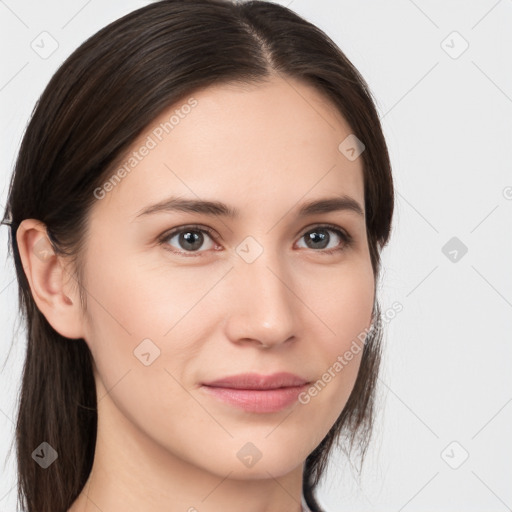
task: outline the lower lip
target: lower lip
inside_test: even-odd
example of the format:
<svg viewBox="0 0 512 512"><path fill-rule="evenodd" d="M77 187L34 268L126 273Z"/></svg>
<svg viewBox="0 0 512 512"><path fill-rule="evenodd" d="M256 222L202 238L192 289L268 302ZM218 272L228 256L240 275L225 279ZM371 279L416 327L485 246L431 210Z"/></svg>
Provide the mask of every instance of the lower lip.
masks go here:
<svg viewBox="0 0 512 512"><path fill-rule="evenodd" d="M267 413L277 412L291 405L296 402L300 393L307 389L307 385L265 390L238 389L207 386L203 385L202 388L219 400L223 401L248 412Z"/></svg>

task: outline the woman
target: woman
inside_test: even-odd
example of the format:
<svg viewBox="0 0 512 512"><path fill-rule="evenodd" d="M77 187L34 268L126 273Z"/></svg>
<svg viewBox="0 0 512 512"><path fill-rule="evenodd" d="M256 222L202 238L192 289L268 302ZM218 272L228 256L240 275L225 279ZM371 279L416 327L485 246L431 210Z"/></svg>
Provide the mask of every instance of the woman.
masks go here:
<svg viewBox="0 0 512 512"><path fill-rule="evenodd" d="M21 143L3 222L10 225L10 242L18 279L20 304L28 325L28 343L16 432L20 504L27 512L150 511L320 511L314 492L335 446L359 450L362 461L370 438L382 333L376 292L381 250L389 239L394 201L390 162L380 123L367 85L346 57L324 33L283 6L266 2L231 3L221 0L161 0L131 13L94 34L65 61L43 92Z"/></svg>

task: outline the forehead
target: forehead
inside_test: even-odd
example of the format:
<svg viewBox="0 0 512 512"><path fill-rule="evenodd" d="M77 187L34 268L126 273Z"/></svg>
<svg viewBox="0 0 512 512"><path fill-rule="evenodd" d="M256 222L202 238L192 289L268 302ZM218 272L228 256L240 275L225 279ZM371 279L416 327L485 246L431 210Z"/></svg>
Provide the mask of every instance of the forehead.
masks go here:
<svg viewBox="0 0 512 512"><path fill-rule="evenodd" d="M129 219L133 219L140 209L169 195L225 200L242 211L275 202L281 204L281 210L305 197L346 194L358 199L364 208L362 157L350 161L338 147L353 131L332 103L313 87L298 80L287 77L256 84L220 84L197 91L162 112L134 142L112 173L124 168L121 179L117 176L105 197L96 207L97 213L113 207Z"/></svg>

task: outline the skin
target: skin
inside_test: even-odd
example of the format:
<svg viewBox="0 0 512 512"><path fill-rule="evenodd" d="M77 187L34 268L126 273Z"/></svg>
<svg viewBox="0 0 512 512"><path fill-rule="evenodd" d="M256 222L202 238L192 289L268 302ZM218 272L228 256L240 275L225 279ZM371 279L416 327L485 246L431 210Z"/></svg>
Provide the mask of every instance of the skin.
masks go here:
<svg viewBox="0 0 512 512"><path fill-rule="evenodd" d="M112 190L91 209L83 286L87 292L87 313L81 312L77 287L67 262L58 256L38 257L36 247L46 243L45 226L35 219L25 219L16 233L22 259L35 301L54 329L71 340L83 337L93 354L98 401L98 432L93 470L70 512L220 511L229 512L300 512L303 463L327 433L343 409L353 387L360 364L361 351L307 404L298 403L274 413L250 413L218 401L199 388L202 382L242 372L272 373L286 370L314 382L346 352L357 335L369 327L375 293L364 217L346 209L299 218L296 211L305 202L325 197L350 196L364 208L363 159L348 160L337 147L352 131L344 119L325 98L310 86L290 78L274 77L266 83L254 85L217 85L193 94L199 104ZM165 212L137 217L138 211L173 194L193 199L220 200L242 212L238 220L188 212ZM175 235L158 245L158 237L173 228L192 224L211 228L217 240L205 233L202 245L195 252ZM333 224L353 236L350 246L330 230L328 247L309 245L304 235L323 223ZM160 350L160 355L147 367L133 353L142 340L149 338ZM247 236L253 237L264 251L250 264L236 251ZM261 452L261 459L249 468L241 462L236 453L249 441ZM136 151L158 123L166 121L179 104L164 112L130 148ZM192 253L197 256L181 255L170 250ZM344 249L326 255L330 248Z"/></svg>

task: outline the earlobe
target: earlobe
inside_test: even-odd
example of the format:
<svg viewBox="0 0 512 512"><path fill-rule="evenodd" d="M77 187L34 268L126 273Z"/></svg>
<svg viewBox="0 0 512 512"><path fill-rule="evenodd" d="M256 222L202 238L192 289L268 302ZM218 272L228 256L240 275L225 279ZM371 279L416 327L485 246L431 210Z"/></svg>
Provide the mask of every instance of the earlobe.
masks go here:
<svg viewBox="0 0 512 512"><path fill-rule="evenodd" d="M53 328L60 334L65 337L74 339L83 338L83 326L79 299L75 296L77 287L67 286L75 284L74 279L65 268L64 261L55 253L47 235L46 226L41 222L35 219L26 219L21 222L16 234L17 243L23 268L29 284L33 298L38 308Z"/></svg>

